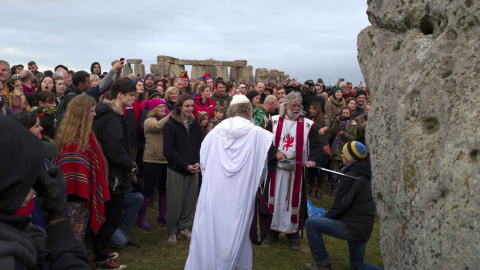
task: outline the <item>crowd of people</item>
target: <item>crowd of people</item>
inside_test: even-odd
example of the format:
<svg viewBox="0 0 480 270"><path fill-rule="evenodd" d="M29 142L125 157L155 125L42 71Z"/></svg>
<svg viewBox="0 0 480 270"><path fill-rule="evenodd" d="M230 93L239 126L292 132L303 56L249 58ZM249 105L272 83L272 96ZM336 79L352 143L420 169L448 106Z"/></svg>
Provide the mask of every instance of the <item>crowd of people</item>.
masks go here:
<svg viewBox="0 0 480 270"><path fill-rule="evenodd" d="M174 78L161 74L122 74L123 61L116 61L108 72L103 72L99 62L92 63L90 72L69 70L65 65L57 65L53 71L40 72L34 60L28 63L28 69L0 59L0 114L13 118L35 136L29 139L56 145L56 154L42 157L41 175L56 169L62 171L65 185L63 221L69 221L72 235L80 242L89 234L97 269L121 269L127 267L114 261L119 255L108 249L141 244L128 235L135 222L144 230L152 230L146 219L149 206L158 203L158 222L165 224L168 235L167 244L174 244L181 238L192 239L186 269L248 269L252 267L252 250L248 232L253 215L253 204L257 186L261 187L273 217L269 233L264 243L268 245L276 241L281 233L287 235L290 250L299 251L299 231L307 218L301 210L306 197L322 199L324 186L329 188L329 196L335 199L333 207L322 220L311 218L305 223L310 246L315 262L304 266L308 269L331 269L331 259L323 244L322 233L347 240L351 251L350 262L352 269L377 269L363 261L366 245L373 227L375 207L371 193L370 181L371 177L365 134L370 106L368 88L360 82L356 87L340 78L335 85L327 86L323 80L308 80L302 84L295 79L278 82L255 82L245 79L237 82L232 79L214 78L207 74L193 80L184 72ZM33 183L27 194L17 193L23 203L10 214L20 217L30 217L32 224L48 229L52 219L45 214L43 199L35 194ZM333 172L327 173L319 167L351 175L357 180ZM34 183L37 176L30 175L28 181ZM236 225L225 228L233 219ZM196 219L190 232L194 213ZM343 227L340 233L334 226Z"/></svg>

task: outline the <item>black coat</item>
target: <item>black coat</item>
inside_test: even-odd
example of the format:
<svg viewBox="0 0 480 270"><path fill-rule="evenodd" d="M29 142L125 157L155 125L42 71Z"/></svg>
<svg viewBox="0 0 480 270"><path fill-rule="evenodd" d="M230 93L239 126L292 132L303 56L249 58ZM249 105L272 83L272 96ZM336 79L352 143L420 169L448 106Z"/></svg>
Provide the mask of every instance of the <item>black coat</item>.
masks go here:
<svg viewBox="0 0 480 270"><path fill-rule="evenodd" d="M103 148L104 155L107 159L109 167L108 174L110 192L114 194L120 194L125 192L131 190L131 171L135 166L129 155L130 147L130 132L126 123L122 110L111 101L105 100L101 103L97 104L96 109L96 115L92 124L92 128Z"/></svg>
<svg viewBox="0 0 480 270"><path fill-rule="evenodd" d="M348 164L342 173L360 178L359 180L344 176L341 177L336 191L336 196L332 207L325 215L326 218L341 220L351 234L360 242L367 242L372 232L375 219L375 204L372 196L371 179L371 165L369 159Z"/></svg>
<svg viewBox="0 0 480 270"><path fill-rule="evenodd" d="M173 111L163 130L163 154L166 158L168 162L168 168L176 172L186 176L193 175L188 171L186 170L189 165L193 165L200 162L200 148L203 138L203 134L201 128L200 123L191 116L189 129L188 133L185 126L174 112Z"/></svg>

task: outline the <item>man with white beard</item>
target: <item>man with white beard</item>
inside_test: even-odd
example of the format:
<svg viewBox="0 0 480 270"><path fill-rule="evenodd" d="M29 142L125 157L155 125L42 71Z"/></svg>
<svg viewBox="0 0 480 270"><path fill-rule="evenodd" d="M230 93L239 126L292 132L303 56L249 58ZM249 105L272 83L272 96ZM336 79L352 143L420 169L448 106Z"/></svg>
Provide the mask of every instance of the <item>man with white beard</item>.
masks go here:
<svg viewBox="0 0 480 270"><path fill-rule="evenodd" d="M302 166L311 167L321 163L321 159L323 151L323 145L320 138L318 129L311 120L304 118L301 114L301 105L303 100L301 94L297 92L291 92L285 98L285 102L281 105L279 115L273 117L265 129L272 132L274 136L272 149L270 149L270 153L275 153L275 158L278 162L275 170L271 172L270 184L267 191L269 196L268 197L269 208L273 215L270 234L266 239L264 243L268 245L274 243L278 238L280 233L285 233L289 241L289 248L294 251L299 251L299 224L301 216L299 212L301 199L302 180Z"/></svg>
<svg viewBox="0 0 480 270"><path fill-rule="evenodd" d="M196 209L188 258L184 269L252 269L252 243L249 236L254 210L255 194L260 183L262 174L266 172L267 155L270 148L273 136L270 132L254 125L252 119L252 107L248 98L243 95L235 95L232 100L228 112L229 118L223 121L210 132L203 141L200 152L200 166L203 176L203 182Z"/></svg>

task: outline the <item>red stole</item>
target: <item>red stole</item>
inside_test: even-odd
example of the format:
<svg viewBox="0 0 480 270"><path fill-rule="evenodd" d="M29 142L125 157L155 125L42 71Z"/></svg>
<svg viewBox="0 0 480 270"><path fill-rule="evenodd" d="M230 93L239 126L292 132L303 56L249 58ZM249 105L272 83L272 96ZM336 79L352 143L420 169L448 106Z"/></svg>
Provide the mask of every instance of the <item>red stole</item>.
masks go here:
<svg viewBox="0 0 480 270"><path fill-rule="evenodd" d="M296 162L294 183L293 187L292 202L292 208L291 223L298 223L298 210L300 199L300 188L302 177L302 172L304 137L304 116L299 116L297 120L296 133ZM269 197L274 199L269 201L269 210L274 214L274 201L275 193L276 175L276 171L271 171L271 177ZM279 144L283 127L284 117L280 116L278 125L276 130L275 139L275 147L279 147Z"/></svg>

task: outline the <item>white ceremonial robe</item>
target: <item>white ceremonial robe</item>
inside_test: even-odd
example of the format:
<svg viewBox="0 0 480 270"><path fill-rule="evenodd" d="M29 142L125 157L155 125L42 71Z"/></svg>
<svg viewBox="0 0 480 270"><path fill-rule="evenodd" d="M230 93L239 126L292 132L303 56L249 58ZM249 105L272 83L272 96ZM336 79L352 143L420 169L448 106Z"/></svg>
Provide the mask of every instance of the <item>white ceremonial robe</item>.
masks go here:
<svg viewBox="0 0 480 270"><path fill-rule="evenodd" d="M200 162L203 178L201 190L196 209L188 258L184 269L208 270L213 269L252 269L252 244L249 236L249 232L254 212L254 202L256 193L265 164L269 148L274 134L254 125L251 121L239 117L225 119L207 135L202 144L200 154Z"/></svg>
<svg viewBox="0 0 480 270"><path fill-rule="evenodd" d="M276 178L274 202L274 209L271 227L271 230L289 234L294 233L298 231L298 223L291 223L291 217L293 213L297 214L298 210L296 211L292 206L292 202L295 174L295 169L289 171L277 167L276 172ZM275 147L286 155L287 159L296 157L296 146L297 142L296 133L298 122L285 118L282 129L282 134L279 142L279 146ZM302 159L303 165L308 159L309 150L308 139L310 130L313 125L312 121L308 119L304 119L304 138L300 138L300 143L304 144L303 148ZM279 116L272 116L272 125L274 138L278 126ZM289 173L291 175L290 188L289 185ZM304 183L302 180L300 187L300 191ZM300 194L299 200L301 203L301 192ZM275 138L272 139L273 143L275 143ZM270 191L270 187L268 187L268 192Z"/></svg>

